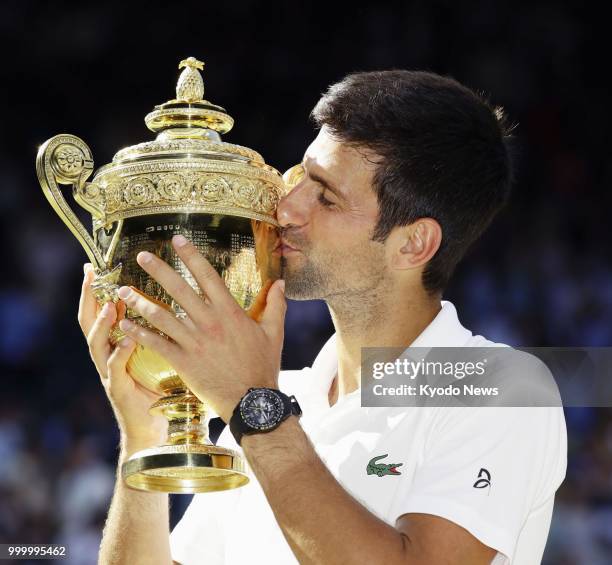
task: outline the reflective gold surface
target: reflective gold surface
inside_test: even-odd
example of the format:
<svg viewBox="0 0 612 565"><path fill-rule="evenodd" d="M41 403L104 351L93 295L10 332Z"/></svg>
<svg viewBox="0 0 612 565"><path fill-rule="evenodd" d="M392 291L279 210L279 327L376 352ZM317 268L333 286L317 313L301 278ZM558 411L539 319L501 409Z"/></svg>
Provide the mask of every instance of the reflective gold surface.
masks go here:
<svg viewBox="0 0 612 565"><path fill-rule="evenodd" d="M142 451L134 455L122 469L122 475L128 486L142 490L181 493L208 492L233 489L244 485L249 481L242 458L231 450L212 445L166 445L158 448Z"/></svg>
<svg viewBox="0 0 612 565"><path fill-rule="evenodd" d="M171 244L172 236L179 233L191 240L219 273L237 302L256 319L268 288L280 274L280 255L272 253L278 242L275 208L287 188L280 174L251 149L222 142L219 135L230 130L235 122L224 109L204 99L204 86L200 72L204 64L190 57L179 64L182 71L177 84L176 98L158 106L145 119L147 127L158 134L156 139L119 150L110 164L99 168L91 182L86 182L94 168L90 148L76 136L64 134L53 137L40 147L37 159L37 173L45 196L84 248L96 271L93 288L100 304L111 300L117 304L119 315L147 327L148 323L120 301L116 292L121 285L131 286L181 318L187 315L171 296L135 262L138 251L151 251L175 268L199 295L205 298L192 276L175 253ZM208 417L205 405L187 390L179 376L164 358L140 344L128 362L129 373L142 385L162 396L151 408L169 418L168 444L133 455L121 471L127 484L137 489L171 492L203 492L240 486L248 481L243 462L238 454L211 445L208 436ZM93 236L85 229L62 196L60 185L71 185L74 200L93 216ZM111 341L122 340L123 334L116 324L111 333Z"/></svg>

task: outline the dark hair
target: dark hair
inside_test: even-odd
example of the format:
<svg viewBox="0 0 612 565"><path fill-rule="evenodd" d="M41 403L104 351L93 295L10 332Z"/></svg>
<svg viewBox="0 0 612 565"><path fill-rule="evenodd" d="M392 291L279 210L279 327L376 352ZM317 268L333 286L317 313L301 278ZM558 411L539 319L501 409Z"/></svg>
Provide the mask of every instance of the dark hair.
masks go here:
<svg viewBox="0 0 612 565"><path fill-rule="evenodd" d="M423 272L423 287L432 294L444 290L457 264L469 247L482 233L507 200L513 180L510 143L512 127L506 127L503 111L454 79L423 71L392 70L351 74L329 88L316 105L311 115L318 127L327 126L332 135L341 141L372 150L380 157L374 179L374 186L379 206L379 216L372 239L383 242L394 227L409 225L419 218L430 217L438 221L442 229L442 244Z"/></svg>

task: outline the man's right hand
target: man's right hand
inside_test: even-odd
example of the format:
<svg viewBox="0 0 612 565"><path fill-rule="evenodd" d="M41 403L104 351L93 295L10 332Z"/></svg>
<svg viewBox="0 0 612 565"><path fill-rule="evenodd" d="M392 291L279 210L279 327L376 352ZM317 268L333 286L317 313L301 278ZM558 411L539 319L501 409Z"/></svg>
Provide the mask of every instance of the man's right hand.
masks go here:
<svg viewBox="0 0 612 565"><path fill-rule="evenodd" d="M143 387L132 378L125 367L136 345L134 341L125 337L113 348L109 340L109 333L117 317L117 307L111 302L100 308L91 288L91 284L94 278L94 269L88 262L85 266L85 272L79 304L78 321L88 343L90 353L112 407L120 429L122 451L128 456L135 451L163 443L166 437L167 421L163 416L153 416L149 414L150 405L157 400L159 396Z"/></svg>

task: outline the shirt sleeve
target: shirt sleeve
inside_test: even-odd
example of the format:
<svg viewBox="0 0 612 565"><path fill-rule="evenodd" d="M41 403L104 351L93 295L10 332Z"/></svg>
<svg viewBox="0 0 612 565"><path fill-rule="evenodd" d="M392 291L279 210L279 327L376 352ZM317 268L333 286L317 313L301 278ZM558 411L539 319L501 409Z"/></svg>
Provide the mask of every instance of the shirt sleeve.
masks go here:
<svg viewBox="0 0 612 565"><path fill-rule="evenodd" d="M514 555L517 540L528 516L548 504L565 476L567 453L566 427L562 409L557 407L448 407L435 409L426 441L412 481L398 499L392 514L397 518L406 513L423 513L437 515L453 522L466 529L484 544L496 550L506 558L498 555L494 563L511 563Z"/></svg>
<svg viewBox="0 0 612 565"><path fill-rule="evenodd" d="M212 565L223 564L232 550L228 544L235 543L236 537L232 530L236 523L235 516L241 502L242 488L225 491L196 494L179 522L173 530L170 537L171 553L173 560L183 565ZM296 378L304 371L281 371L279 378L280 387L288 394L293 394L295 388L300 386L304 379ZM225 426L217 441L217 445L232 449L242 454L242 450L235 440L228 426ZM247 462L247 473L252 474L249 468Z"/></svg>
<svg viewBox="0 0 612 565"><path fill-rule="evenodd" d="M182 565L216 565L224 563L224 535L222 525L215 510L218 506L215 496L223 493L204 493L195 495L183 516L170 535L170 546L172 559Z"/></svg>
<svg viewBox="0 0 612 565"><path fill-rule="evenodd" d="M220 565L225 563L226 543L228 532L226 532L226 516L234 510L241 489L231 489L233 490L195 494L183 516L173 530L170 536L170 544L172 559L182 565ZM240 450L226 425L216 444L234 449Z"/></svg>

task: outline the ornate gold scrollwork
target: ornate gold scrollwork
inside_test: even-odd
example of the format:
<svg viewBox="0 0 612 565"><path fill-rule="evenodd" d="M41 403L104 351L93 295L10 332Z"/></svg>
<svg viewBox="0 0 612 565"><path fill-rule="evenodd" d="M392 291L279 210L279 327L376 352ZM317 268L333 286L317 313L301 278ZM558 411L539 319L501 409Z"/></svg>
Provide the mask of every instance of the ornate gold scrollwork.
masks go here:
<svg viewBox="0 0 612 565"><path fill-rule="evenodd" d="M79 203L89 209L93 208L100 210L106 224L129 217L153 213L176 211L186 208L194 212L222 213L249 217L275 223L274 213L282 192L278 182L273 184L265 179L266 172L261 170L263 178L245 178L240 167L225 166L228 173L217 170L195 170L154 173L156 165L152 165L147 173L140 164L136 175L123 177L107 175L100 181L96 180L88 185L88 190L80 193Z"/></svg>
<svg viewBox="0 0 612 565"><path fill-rule="evenodd" d="M89 187L86 182L93 169L93 161L90 149L81 139L75 136L66 134L60 134L50 139L40 147L36 161L37 175L45 196L55 211L81 244L91 262L98 271L106 270L106 265L103 257L92 238L67 203L58 185L63 184L72 185L75 200L97 216L101 218L101 209L92 205L82 204L82 196L88 202L96 201L88 194L88 190L96 191L96 187Z"/></svg>
<svg viewBox="0 0 612 565"><path fill-rule="evenodd" d="M118 284L122 269L122 265L118 263L112 270L103 272L96 276L92 285L92 289L97 300L101 304L112 301L112 302L117 303L119 299L118 294L119 284Z"/></svg>

